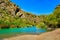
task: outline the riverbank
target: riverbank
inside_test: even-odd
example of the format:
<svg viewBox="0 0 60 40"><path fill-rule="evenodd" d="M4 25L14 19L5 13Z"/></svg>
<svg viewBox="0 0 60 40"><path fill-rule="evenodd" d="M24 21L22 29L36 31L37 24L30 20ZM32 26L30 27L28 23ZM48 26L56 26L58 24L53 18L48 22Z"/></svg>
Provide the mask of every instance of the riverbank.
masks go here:
<svg viewBox="0 0 60 40"><path fill-rule="evenodd" d="M40 35L18 35L13 37L7 38L2 39L4 40L60 40L60 29L56 29L56 30L49 32L44 33Z"/></svg>

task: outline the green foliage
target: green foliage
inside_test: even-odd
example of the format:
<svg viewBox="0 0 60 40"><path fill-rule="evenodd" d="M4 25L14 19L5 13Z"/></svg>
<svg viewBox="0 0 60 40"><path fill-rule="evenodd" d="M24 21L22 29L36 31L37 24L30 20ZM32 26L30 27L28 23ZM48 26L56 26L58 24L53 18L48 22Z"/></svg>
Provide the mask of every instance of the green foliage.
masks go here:
<svg viewBox="0 0 60 40"><path fill-rule="evenodd" d="M3 22L4 21L0 20L0 24L3 24Z"/></svg>
<svg viewBox="0 0 60 40"><path fill-rule="evenodd" d="M47 24L46 26L43 22L41 22L35 27L45 29L47 28Z"/></svg>

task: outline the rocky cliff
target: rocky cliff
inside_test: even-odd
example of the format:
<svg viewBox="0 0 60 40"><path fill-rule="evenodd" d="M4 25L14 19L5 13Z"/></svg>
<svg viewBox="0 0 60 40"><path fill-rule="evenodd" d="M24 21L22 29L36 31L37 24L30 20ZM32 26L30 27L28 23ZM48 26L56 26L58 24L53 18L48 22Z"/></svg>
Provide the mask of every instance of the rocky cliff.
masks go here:
<svg viewBox="0 0 60 40"><path fill-rule="evenodd" d="M45 28L45 29L49 27L51 28L55 28L60 27L60 5L58 5L55 9L52 14L46 15L42 15L38 16L28 12L26 12L22 10L20 9L22 8L20 8L16 5L13 3L9 1L11 0L0 0L0 27L4 28L8 27L6 28L13 27L11 28L18 27L24 27L28 26L26 27L32 26L36 26L38 28ZM5 25L2 25L3 24Z"/></svg>
<svg viewBox="0 0 60 40"><path fill-rule="evenodd" d="M1 19L1 21L3 21L3 23L5 23L4 25L7 25L4 21L7 21L9 23L9 22L14 22L15 21L16 22L17 20L21 20L24 21L21 23L24 24L23 22L27 22L25 24L27 24L29 26L29 25L34 25L40 23L40 21L42 21L43 18L41 18L41 20L40 19L39 16L36 16L36 15L26 12L20 9L18 6L15 5L14 3L10 2L10 0L0 0L0 19ZM15 25L14 23L10 25ZM16 23L16 26L18 23ZM1 22L0 24L2 24ZM22 25L23 27L24 25ZM8 21L7 20L8 20ZM1 25L0 26L1 26Z"/></svg>

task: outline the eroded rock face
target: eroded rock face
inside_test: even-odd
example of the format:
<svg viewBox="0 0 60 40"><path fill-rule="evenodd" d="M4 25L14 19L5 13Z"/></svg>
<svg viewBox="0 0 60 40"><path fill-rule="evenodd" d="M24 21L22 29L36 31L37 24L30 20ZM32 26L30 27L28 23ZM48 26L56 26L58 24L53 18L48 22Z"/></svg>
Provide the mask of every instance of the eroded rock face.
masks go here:
<svg viewBox="0 0 60 40"><path fill-rule="evenodd" d="M16 16L21 18L25 18L26 16L25 17L25 12L21 10L18 12L17 12Z"/></svg>
<svg viewBox="0 0 60 40"><path fill-rule="evenodd" d="M27 15L25 11L21 10L19 7L14 4L15 3L10 2L10 0L0 0L0 10L3 10L1 11L0 12L4 11L9 15L14 16L12 17L17 17L17 16L22 18L26 18ZM28 12L28 14L29 14L29 13Z"/></svg>
<svg viewBox="0 0 60 40"><path fill-rule="evenodd" d="M12 16L15 16L17 12L19 12L20 9L14 4L11 2L9 1L11 0L0 0L0 9L1 9L7 13L8 14ZM2 12L2 11L1 10L1 12Z"/></svg>
<svg viewBox="0 0 60 40"><path fill-rule="evenodd" d="M2 39L5 40L60 40L60 29L57 29L57 30L50 32L45 33L38 35L22 35L9 38Z"/></svg>
<svg viewBox="0 0 60 40"><path fill-rule="evenodd" d="M42 20L41 19L43 19L43 18L40 18L37 16L33 14L26 12L19 8L17 5L14 4L14 3L10 2L10 0L0 0L0 18L2 18L2 15L4 17L7 16L7 17L10 16L14 18L22 18L22 19L25 18L28 21L28 23L30 23L30 25L35 25L35 24L39 24ZM7 15L9 15L7 16ZM5 14L6 14L6 15ZM5 15L5 16L4 16Z"/></svg>

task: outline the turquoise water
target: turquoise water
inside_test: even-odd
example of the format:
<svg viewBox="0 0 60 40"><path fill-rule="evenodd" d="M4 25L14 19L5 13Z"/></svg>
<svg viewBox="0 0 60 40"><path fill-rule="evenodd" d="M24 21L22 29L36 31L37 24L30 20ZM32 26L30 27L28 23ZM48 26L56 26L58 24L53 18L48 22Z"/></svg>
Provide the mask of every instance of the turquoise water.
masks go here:
<svg viewBox="0 0 60 40"><path fill-rule="evenodd" d="M25 33L29 34L29 33L33 34L37 34L42 33L47 31L44 29L38 29L35 27L31 27L29 28L16 28L4 29L0 29L0 34L13 34L17 33L15 34L21 33Z"/></svg>

